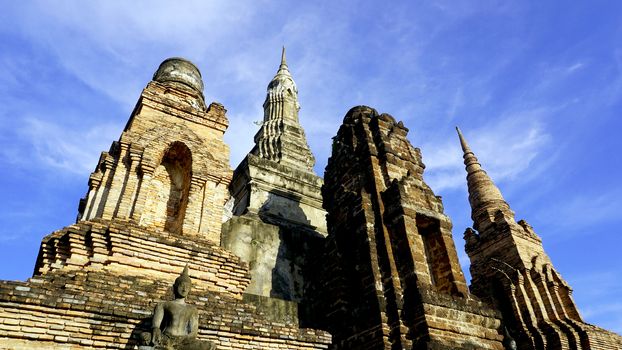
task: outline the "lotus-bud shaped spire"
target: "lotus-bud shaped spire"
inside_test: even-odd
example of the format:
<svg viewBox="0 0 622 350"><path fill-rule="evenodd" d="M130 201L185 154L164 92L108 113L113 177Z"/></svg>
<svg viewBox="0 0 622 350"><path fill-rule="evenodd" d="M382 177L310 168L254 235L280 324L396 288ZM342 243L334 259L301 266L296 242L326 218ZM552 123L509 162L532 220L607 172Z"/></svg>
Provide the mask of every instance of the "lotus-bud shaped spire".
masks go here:
<svg viewBox="0 0 622 350"><path fill-rule="evenodd" d="M277 73L268 85L266 97L264 104L264 117L261 128L255 137L256 146L252 152L260 157L301 169L312 171L315 160L309 148L304 131L299 122L298 114L300 107L298 100L298 90L286 63L285 47L283 47L280 64Z"/></svg>

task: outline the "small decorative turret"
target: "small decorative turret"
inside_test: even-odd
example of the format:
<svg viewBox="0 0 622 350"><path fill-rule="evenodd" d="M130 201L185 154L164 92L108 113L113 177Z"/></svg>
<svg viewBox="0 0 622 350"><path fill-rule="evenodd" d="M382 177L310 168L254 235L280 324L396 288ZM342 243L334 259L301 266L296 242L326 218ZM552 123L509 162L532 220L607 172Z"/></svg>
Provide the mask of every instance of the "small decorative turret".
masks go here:
<svg viewBox="0 0 622 350"><path fill-rule="evenodd" d="M489 176L482 168L476 156L470 148L458 127L456 127L462 148L465 167L467 174L467 179L470 205L472 210L472 218L474 222L474 227L478 232L483 232L487 226L493 223L501 216L507 220L514 221L514 214L503 197L500 191Z"/></svg>
<svg viewBox="0 0 622 350"><path fill-rule="evenodd" d="M268 85L266 98L264 104L264 116L261 128L255 137L256 146L252 153L266 159L291 166L311 171L316 162L307 143L304 131L299 123L298 114L300 107L298 100L298 90L286 63L285 48L283 47L280 65L276 74Z"/></svg>

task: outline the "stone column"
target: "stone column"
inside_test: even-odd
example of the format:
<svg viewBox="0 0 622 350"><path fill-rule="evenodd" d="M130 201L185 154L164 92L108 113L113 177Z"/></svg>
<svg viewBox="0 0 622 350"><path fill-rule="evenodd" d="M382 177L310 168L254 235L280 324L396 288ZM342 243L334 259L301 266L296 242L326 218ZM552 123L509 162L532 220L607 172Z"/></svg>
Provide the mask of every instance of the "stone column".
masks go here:
<svg viewBox="0 0 622 350"><path fill-rule="evenodd" d="M130 149L129 155L129 170L127 174L120 199L115 213L115 217L124 218L129 218L131 214L131 211L138 187L138 167L143 156L134 149Z"/></svg>
<svg viewBox="0 0 622 350"><path fill-rule="evenodd" d="M110 252L108 246L109 246L108 241L109 237L108 236L105 228L101 227L93 226L90 233L90 238L93 249L93 255L91 258L91 266L96 267L102 267L104 263L108 261L109 256Z"/></svg>
<svg viewBox="0 0 622 350"><path fill-rule="evenodd" d="M87 201L81 220L88 220L92 218L94 214L95 200L97 194L101 184L102 180L104 174L100 172L98 173L94 173L90 175L89 182L89 191L87 195Z"/></svg>
<svg viewBox="0 0 622 350"><path fill-rule="evenodd" d="M115 171L115 162L113 157L108 156L104 161L104 174L103 172L101 183L98 187L94 196L95 196L92 205L91 212L88 218L89 220L97 217L101 217L103 213L105 203L108 196L109 187L112 181Z"/></svg>
<svg viewBox="0 0 622 350"><path fill-rule="evenodd" d="M414 271L418 280L425 284L432 285L431 274L425 251L425 246L422 235L419 233L414 216L407 215L403 215L402 218L405 231L411 233L407 235L409 240L409 244L414 262Z"/></svg>
<svg viewBox="0 0 622 350"><path fill-rule="evenodd" d="M220 204L216 196L216 182L211 178L206 181L203 190L203 202L200 226L199 230L204 236L217 244L220 244L220 221L222 217L222 211L217 212L221 215L219 220L214 222L215 213L218 209L216 208L221 208L222 210L224 202ZM214 228L218 223L218 230L216 233Z"/></svg>
<svg viewBox="0 0 622 350"><path fill-rule="evenodd" d="M450 268L448 277L459 296L466 297L469 295L468 287L457 256L456 250L451 231L452 227L451 223L447 220L441 220L440 223L441 236L449 264Z"/></svg>
<svg viewBox="0 0 622 350"><path fill-rule="evenodd" d="M198 233L201 222L203 205L204 205L204 188L206 185L206 179L194 176L191 179L190 188L188 196L188 202L185 211L185 216L183 219L183 223L182 232L186 234L194 234Z"/></svg>
<svg viewBox="0 0 622 350"><path fill-rule="evenodd" d="M103 212L101 216L104 219L111 219L114 215L125 185L127 172L128 172L127 165L130 161L128 158L126 161L126 157L129 158L129 144L122 142L120 143L121 151L114 170L114 176L105 201Z"/></svg>
<svg viewBox="0 0 622 350"><path fill-rule="evenodd" d="M131 218L140 223L143 219L144 210L145 204L149 195L149 185L153 177L155 171L155 167L143 163L141 166L142 178L140 182L140 185L137 191L136 199L134 204L134 208L131 214Z"/></svg>
<svg viewBox="0 0 622 350"><path fill-rule="evenodd" d="M86 249L85 237L79 232L75 230L69 229L67 234L69 237L69 249L70 255L66 262L67 265L71 265L75 268L81 268L87 263L89 259L89 255Z"/></svg>

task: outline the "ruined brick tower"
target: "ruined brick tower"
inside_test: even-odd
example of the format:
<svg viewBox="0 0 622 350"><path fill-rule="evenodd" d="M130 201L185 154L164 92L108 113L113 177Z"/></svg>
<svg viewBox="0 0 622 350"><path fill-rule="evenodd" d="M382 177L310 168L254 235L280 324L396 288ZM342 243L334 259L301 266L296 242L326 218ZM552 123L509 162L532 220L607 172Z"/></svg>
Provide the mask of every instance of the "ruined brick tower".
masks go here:
<svg viewBox="0 0 622 350"><path fill-rule="evenodd" d="M464 163L466 168L469 197L475 231L469 228L465 231L466 251L471 261L470 269L472 277L471 292L502 311L505 326L518 345L518 349L622 349L622 338L618 335L588 324L583 321L571 296L572 289L555 269L549 257L544 251L541 239L525 220L515 221L513 212L497 187L483 169L459 129L457 129L464 156Z"/></svg>
<svg viewBox="0 0 622 350"><path fill-rule="evenodd" d="M200 73L193 64L183 59L174 58L164 61L154 75L153 81L147 85L119 140L113 143L109 151L102 153L98 166L89 179L89 190L80 207L79 220L109 219L126 219L155 230L177 233L198 233L218 244L220 237L220 222L231 174L229 167L229 147L224 142L222 137L228 125L223 105L215 102L206 107L203 96L203 84Z"/></svg>
<svg viewBox="0 0 622 350"><path fill-rule="evenodd" d="M451 221L443 212L442 202L423 181L423 165L419 149L414 148L406 138L408 129L388 114L379 114L372 108L361 106L348 111L333 143L333 150L326 169L323 193L329 231L325 254L322 260L324 269L318 273L319 298L327 329L332 333L334 349L502 349L502 337L498 332L501 323L499 314L494 310L470 298L451 234Z"/></svg>

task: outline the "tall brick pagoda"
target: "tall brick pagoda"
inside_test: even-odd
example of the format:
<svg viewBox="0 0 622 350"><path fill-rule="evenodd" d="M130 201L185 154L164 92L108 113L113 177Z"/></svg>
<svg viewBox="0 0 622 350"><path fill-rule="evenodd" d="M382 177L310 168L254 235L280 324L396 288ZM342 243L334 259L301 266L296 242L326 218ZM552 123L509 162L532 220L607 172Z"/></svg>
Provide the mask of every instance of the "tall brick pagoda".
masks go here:
<svg viewBox="0 0 622 350"><path fill-rule="evenodd" d="M498 188L483 169L459 129L457 129L464 156L464 163L466 168L468 189L474 229L467 229L464 236L466 243L466 251L471 261L470 271L472 276L471 292L502 312L505 326L512 337L516 340L519 349L600 349L605 350L622 349L622 337L600 328L587 324L583 321L571 296L572 290L568 284L555 269L550 259L544 250L541 239L525 220L515 221L514 214Z"/></svg>
<svg viewBox="0 0 622 350"><path fill-rule="evenodd" d="M173 58L163 62L143 92L120 138L101 157L96 169L90 177L88 195L81 201L78 222L53 233L43 239L33 278L24 282L0 281L0 349L135 349L140 344L142 335L151 331L151 316L157 302L173 299L171 285L185 265L189 265L190 277L194 286L188 302L198 308L199 318L198 338L211 342L221 349L326 349L332 340L327 331L300 329L296 318L286 318L279 314L281 300L264 297L259 304L255 298L249 304L243 294L251 281L248 264L231 252L220 247L221 223L230 180L229 149L222 139L228 123L223 106L217 103L204 104L202 75L188 60Z"/></svg>
<svg viewBox="0 0 622 350"><path fill-rule="evenodd" d="M256 144L235 170L229 190L234 201L232 218L223 224L223 245L250 264L251 282L246 293L298 302L305 300L305 276L310 265L315 264L310 259L320 247L326 234L325 212L322 208L321 188L323 181L313 170L315 161L307 143L304 131L299 122L298 90L287 65L283 47L280 65L276 74L268 85L264 105L264 117L260 128L254 138Z"/></svg>

